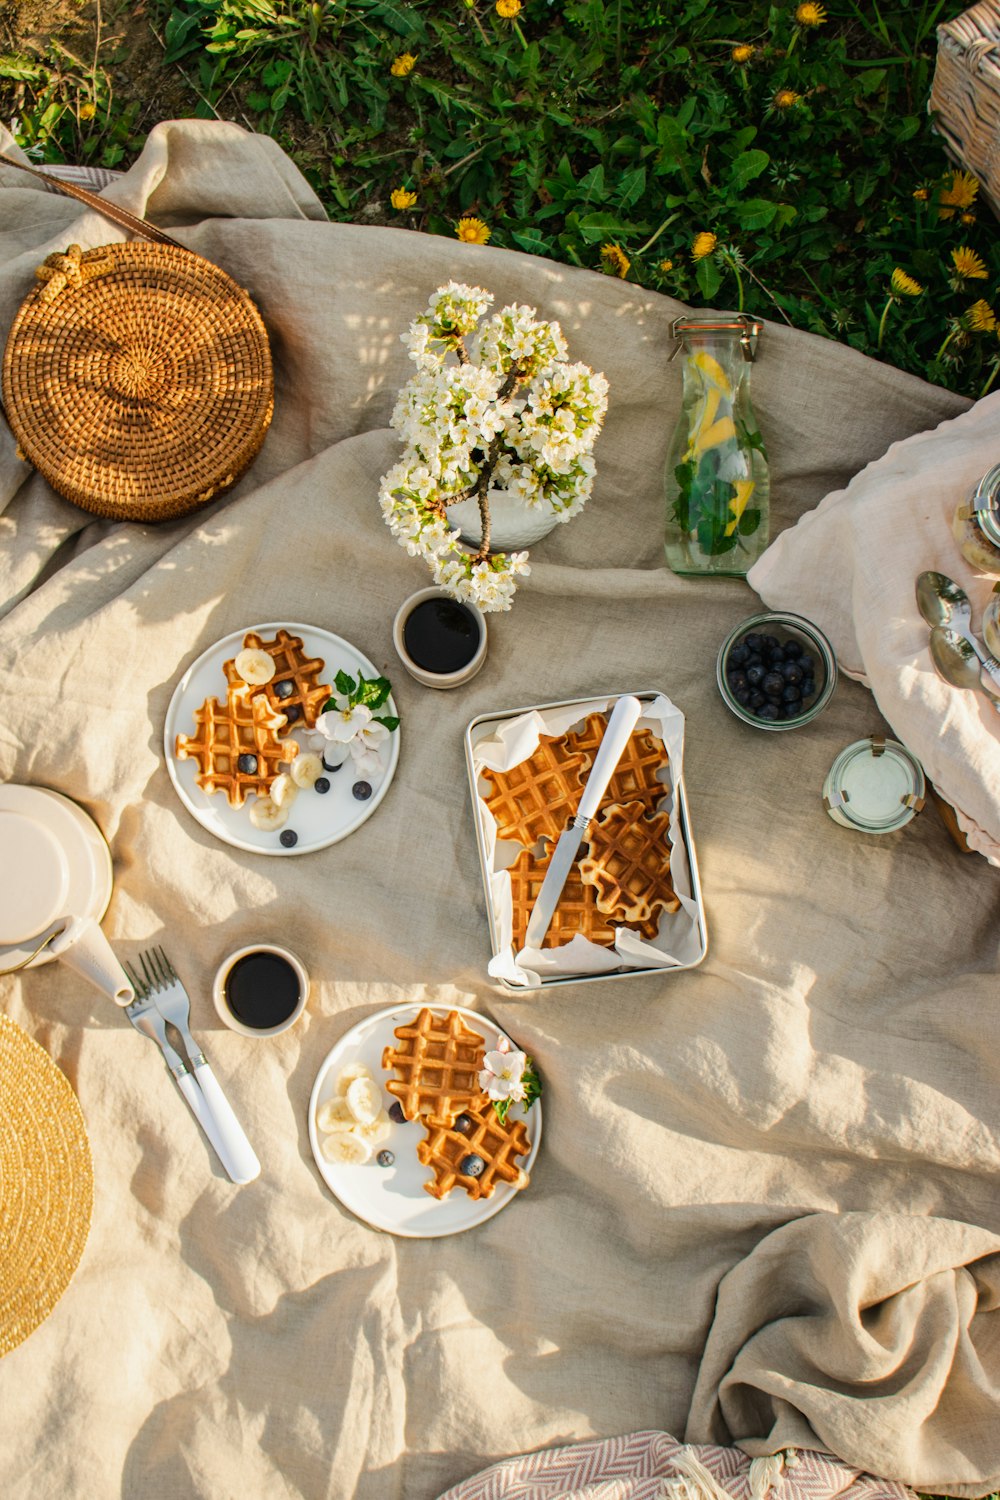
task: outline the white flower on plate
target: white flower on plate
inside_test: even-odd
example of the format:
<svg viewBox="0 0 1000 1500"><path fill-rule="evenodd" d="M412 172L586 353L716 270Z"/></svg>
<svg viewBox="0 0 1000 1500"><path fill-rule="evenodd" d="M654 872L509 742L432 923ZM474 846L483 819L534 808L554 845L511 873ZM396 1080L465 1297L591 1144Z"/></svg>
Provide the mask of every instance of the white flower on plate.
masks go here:
<svg viewBox="0 0 1000 1500"><path fill-rule="evenodd" d="M485 1053L484 1066L479 1073L479 1085L492 1101L497 1102L508 1099L516 1102L525 1099L523 1076L528 1061L525 1052L513 1049L508 1038L502 1035L498 1037L497 1050Z"/></svg>
<svg viewBox="0 0 1000 1500"><path fill-rule="evenodd" d="M326 711L317 718L316 727L329 740L341 743L350 743L372 718L370 709L363 705L350 706L348 698L334 693L335 709Z"/></svg>
<svg viewBox="0 0 1000 1500"><path fill-rule="evenodd" d="M356 758L364 751L377 750L382 741L388 738L389 732L385 725L372 718L369 723L360 728L350 744L350 752Z"/></svg>
<svg viewBox="0 0 1000 1500"><path fill-rule="evenodd" d="M377 751L362 748L358 749L356 740L350 747L355 770L359 775L373 779L382 773L382 763Z"/></svg>

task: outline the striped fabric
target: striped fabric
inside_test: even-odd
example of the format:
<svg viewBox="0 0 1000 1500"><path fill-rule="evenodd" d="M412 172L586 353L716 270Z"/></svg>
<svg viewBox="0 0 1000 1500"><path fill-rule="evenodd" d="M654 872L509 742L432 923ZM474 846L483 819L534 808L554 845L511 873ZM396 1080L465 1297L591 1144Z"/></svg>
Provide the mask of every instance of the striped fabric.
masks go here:
<svg viewBox="0 0 1000 1500"><path fill-rule="evenodd" d="M78 166L69 164L43 164L39 169L51 176L94 192L99 192L110 183L118 179L123 173L106 168ZM49 187L47 191L54 192L60 191L55 187Z"/></svg>
<svg viewBox="0 0 1000 1500"><path fill-rule="evenodd" d="M647 1431L532 1453L498 1463L448 1490L439 1500L917 1500L906 1486L864 1474L819 1451L791 1451L754 1461L734 1448L682 1445L664 1433Z"/></svg>

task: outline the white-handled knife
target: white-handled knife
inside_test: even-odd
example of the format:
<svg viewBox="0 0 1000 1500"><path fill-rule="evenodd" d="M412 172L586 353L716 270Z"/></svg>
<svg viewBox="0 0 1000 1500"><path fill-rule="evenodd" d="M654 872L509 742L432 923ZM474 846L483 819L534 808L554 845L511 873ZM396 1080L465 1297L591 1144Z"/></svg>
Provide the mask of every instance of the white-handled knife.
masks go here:
<svg viewBox="0 0 1000 1500"><path fill-rule="evenodd" d="M642 713L642 706L637 698L627 695L618 699L611 714L583 792L576 815L561 836L552 853L547 871L527 925L525 946L539 949L547 932L570 871L591 820L596 815L605 792L635 726Z"/></svg>

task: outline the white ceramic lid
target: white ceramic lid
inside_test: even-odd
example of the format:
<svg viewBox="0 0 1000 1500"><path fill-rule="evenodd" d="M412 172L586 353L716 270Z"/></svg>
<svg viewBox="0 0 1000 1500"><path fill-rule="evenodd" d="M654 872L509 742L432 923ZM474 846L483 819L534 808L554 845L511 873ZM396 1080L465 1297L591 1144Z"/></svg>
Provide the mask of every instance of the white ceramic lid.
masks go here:
<svg viewBox="0 0 1000 1500"><path fill-rule="evenodd" d="M109 849L98 827L82 809L61 794L44 788L7 783L0 785L0 847L4 855L0 870L0 972L19 966L30 957L43 935L68 916L99 920L107 909L112 890L112 867ZM52 955L45 949L32 961L36 964L48 961Z"/></svg>

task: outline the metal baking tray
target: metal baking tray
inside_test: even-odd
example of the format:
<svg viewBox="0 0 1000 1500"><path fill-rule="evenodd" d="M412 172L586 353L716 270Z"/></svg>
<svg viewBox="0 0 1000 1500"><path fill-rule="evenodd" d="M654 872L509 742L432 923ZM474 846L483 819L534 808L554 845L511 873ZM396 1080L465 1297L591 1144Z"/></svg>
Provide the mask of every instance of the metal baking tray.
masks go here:
<svg viewBox="0 0 1000 1500"><path fill-rule="evenodd" d="M588 698L552 701L477 716L469 722L464 735L465 754L492 954L496 957L500 951L497 924L492 901L487 849L482 820L474 753L476 744L506 722L534 710L540 711L580 706L582 718L599 703L625 694L598 694ZM671 966L625 967L609 973L539 977L542 987L627 978L639 975L657 974L664 975L698 966L707 954L708 939L703 897L684 783L683 774L673 780L679 822L691 876L691 895L697 907L697 928L700 940L697 956L689 962ZM492 986L512 994L530 995L534 990L489 976ZM643 690L633 693L643 704L668 695L660 691Z"/></svg>

